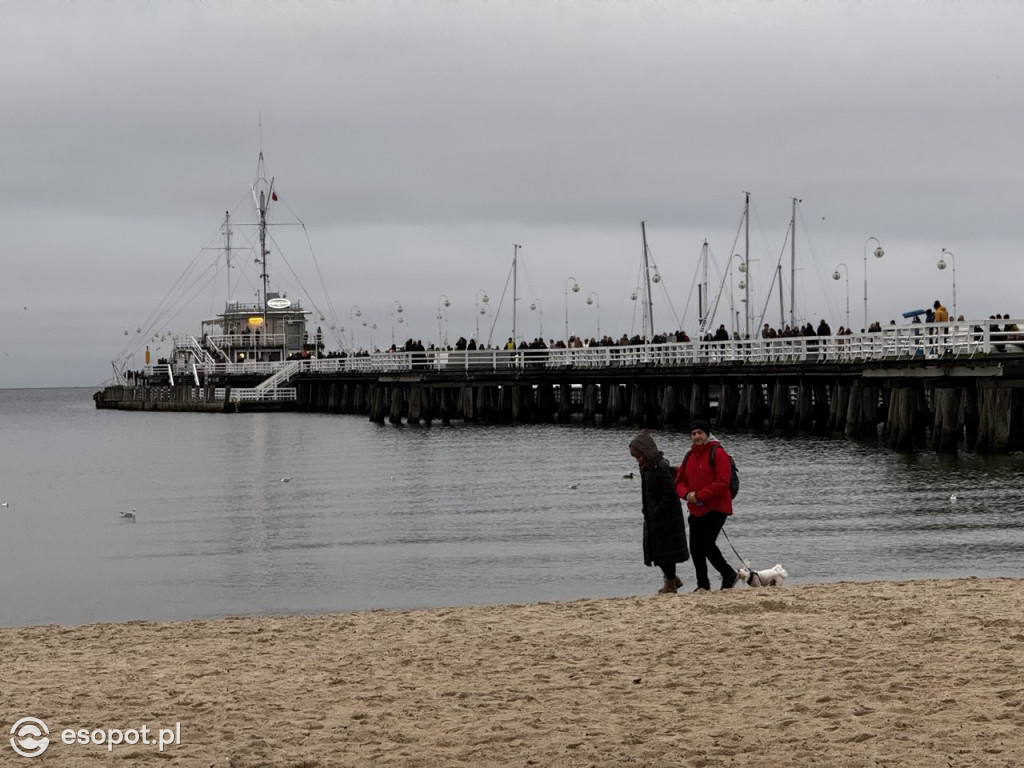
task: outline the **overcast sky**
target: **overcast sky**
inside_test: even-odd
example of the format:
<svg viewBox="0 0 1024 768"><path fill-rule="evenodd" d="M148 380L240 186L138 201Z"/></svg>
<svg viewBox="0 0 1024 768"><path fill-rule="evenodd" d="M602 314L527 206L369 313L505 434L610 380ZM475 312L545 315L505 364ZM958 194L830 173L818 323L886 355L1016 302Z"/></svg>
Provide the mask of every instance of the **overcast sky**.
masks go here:
<svg viewBox="0 0 1024 768"><path fill-rule="evenodd" d="M1001 2L288 2L0 2L0 286L0 387L96 386L192 261L216 264L222 214L231 209L241 242L260 148L280 195L274 221L304 221L275 235L270 286L302 300L359 347L412 337L437 343L437 304L447 296L447 337L487 335L511 268L514 242L520 244L518 335L564 338L567 306L570 333L619 335L641 330L634 302L642 258L641 220L662 281L653 293L656 330L697 329L696 277L704 240L710 245L710 292L718 294L731 255L745 250L739 232L745 192L751 192L752 324L768 305L767 322L779 324L778 294L767 290L780 257L789 319L791 198L798 198L795 295L797 320L845 325L847 293L852 327L864 327L864 255L880 240L886 255L867 264L869 319L885 322L941 298L952 313L954 261L957 312L972 319L998 312L1024 316L1020 252L1024 223L1024 4ZM223 308L227 287L223 276L155 331L198 334L200 321ZM715 325L746 321L737 272L725 281ZM234 299L253 300L257 271L239 266L232 275ZM511 335L511 286L493 332L496 343ZM954 253L943 272L936 265L944 247ZM477 315L483 290L493 314ZM356 306L371 325L352 324Z"/></svg>

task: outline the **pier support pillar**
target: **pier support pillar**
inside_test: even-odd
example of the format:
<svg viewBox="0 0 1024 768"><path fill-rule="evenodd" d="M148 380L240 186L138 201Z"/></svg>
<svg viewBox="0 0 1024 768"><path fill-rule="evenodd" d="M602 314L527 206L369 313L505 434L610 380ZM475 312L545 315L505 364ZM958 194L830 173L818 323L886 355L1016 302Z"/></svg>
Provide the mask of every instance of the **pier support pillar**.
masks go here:
<svg viewBox="0 0 1024 768"><path fill-rule="evenodd" d="M978 391L979 407L979 425L975 451L983 454L1004 452L1008 450L1010 431L1010 421L1013 391L1007 388L987 386L981 386Z"/></svg>
<svg viewBox="0 0 1024 768"><path fill-rule="evenodd" d="M404 396L403 387L397 385L390 387L389 400L390 400L389 415L389 421L393 424L401 424L404 401Z"/></svg>
<svg viewBox="0 0 1024 768"><path fill-rule="evenodd" d="M955 455L958 451L958 447L960 432L961 395L962 391L960 387L938 387L933 390L934 416L932 428L932 447L936 452Z"/></svg>

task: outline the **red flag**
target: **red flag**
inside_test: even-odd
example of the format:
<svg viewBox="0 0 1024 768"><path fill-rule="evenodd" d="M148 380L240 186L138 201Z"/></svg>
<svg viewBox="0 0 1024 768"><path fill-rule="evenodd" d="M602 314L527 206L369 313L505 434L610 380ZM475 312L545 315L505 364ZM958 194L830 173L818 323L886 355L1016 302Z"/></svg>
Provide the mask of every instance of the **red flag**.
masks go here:
<svg viewBox="0 0 1024 768"><path fill-rule="evenodd" d="M277 193L276 192L272 192L272 196L271 196L273 201L277 201L278 199Z"/></svg>

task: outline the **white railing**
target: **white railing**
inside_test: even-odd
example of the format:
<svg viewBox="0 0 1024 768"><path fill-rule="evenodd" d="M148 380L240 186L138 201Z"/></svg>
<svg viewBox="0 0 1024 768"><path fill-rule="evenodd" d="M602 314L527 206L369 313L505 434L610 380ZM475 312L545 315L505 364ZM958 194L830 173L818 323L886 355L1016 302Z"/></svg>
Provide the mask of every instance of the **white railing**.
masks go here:
<svg viewBox="0 0 1024 768"><path fill-rule="evenodd" d="M304 361L290 361L283 364L283 366L270 377L257 385L254 389L260 391L266 391L276 389L278 385L286 382L298 372Z"/></svg>
<svg viewBox="0 0 1024 768"><path fill-rule="evenodd" d="M548 369L608 369L636 367L697 367L727 365L749 365L754 366L817 363L842 363L971 357L1024 352L1024 332L1001 330L1005 325L1024 327L1024 320L1002 320L994 331L995 321L959 322L886 326L880 332L835 336L817 336L711 342L695 341L623 346L600 346L565 349L522 349L446 350L419 352L392 352L274 362L209 363L204 370L205 375L260 375L269 377L255 389L271 392L298 373L382 373L458 371L472 372L521 371Z"/></svg>
<svg viewBox="0 0 1024 768"><path fill-rule="evenodd" d="M278 388L261 390L256 388L231 388L230 393L230 402L272 402L293 401L297 400L297 388ZM226 396L226 390L222 388L215 388L214 393L214 400L224 400Z"/></svg>

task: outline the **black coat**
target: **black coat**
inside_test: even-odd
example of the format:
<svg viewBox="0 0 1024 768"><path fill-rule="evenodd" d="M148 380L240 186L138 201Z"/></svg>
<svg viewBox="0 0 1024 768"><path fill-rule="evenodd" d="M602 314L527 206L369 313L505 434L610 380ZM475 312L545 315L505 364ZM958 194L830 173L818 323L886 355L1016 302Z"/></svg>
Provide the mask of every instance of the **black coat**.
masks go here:
<svg viewBox="0 0 1024 768"><path fill-rule="evenodd" d="M661 459L640 471L644 522L643 531L643 552L645 565L685 562L689 558L681 502L675 491L674 472L665 459Z"/></svg>

